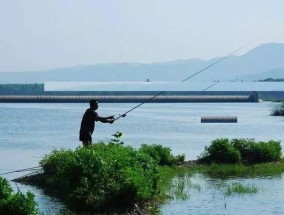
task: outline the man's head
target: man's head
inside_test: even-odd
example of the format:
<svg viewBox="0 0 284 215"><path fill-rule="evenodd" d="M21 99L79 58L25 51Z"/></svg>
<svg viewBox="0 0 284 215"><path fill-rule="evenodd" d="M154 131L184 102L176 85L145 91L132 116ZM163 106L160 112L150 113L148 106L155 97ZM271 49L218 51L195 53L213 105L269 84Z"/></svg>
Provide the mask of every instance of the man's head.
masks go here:
<svg viewBox="0 0 284 215"><path fill-rule="evenodd" d="M98 101L96 100L90 100L90 106L92 109L97 110L98 108Z"/></svg>

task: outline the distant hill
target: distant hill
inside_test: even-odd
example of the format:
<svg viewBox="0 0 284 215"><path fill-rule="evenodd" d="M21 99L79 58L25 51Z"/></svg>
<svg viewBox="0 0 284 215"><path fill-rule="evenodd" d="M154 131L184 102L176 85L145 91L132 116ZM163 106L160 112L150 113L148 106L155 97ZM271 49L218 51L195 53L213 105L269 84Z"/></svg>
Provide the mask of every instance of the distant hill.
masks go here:
<svg viewBox="0 0 284 215"><path fill-rule="evenodd" d="M91 65L83 65L67 68L56 69L43 71L27 72L4 72L0 73L0 83L42 83L46 81L144 81L148 79L151 81L180 81L186 78L216 61L221 58L215 58L207 61L199 59L179 60L169 62L144 64L138 63L101 64ZM260 45L242 56L233 56L229 57L224 61L192 78L190 81L207 81L218 80L222 81L241 80L258 80L268 78L283 78L284 58L284 43L269 43Z"/></svg>
<svg viewBox="0 0 284 215"><path fill-rule="evenodd" d="M277 68L279 69L274 69L267 72L266 72L259 74L251 75L243 77L248 80L256 80L254 81L267 79L271 78L272 79L284 79L284 68Z"/></svg>

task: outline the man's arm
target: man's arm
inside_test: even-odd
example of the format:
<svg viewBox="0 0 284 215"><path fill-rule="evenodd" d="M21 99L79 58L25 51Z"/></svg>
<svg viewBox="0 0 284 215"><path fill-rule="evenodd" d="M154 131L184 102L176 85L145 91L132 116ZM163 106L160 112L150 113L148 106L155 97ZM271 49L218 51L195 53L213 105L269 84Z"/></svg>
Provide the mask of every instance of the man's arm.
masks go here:
<svg viewBox="0 0 284 215"><path fill-rule="evenodd" d="M113 123L114 121L114 116L110 116L106 117L97 116L97 120L103 123Z"/></svg>

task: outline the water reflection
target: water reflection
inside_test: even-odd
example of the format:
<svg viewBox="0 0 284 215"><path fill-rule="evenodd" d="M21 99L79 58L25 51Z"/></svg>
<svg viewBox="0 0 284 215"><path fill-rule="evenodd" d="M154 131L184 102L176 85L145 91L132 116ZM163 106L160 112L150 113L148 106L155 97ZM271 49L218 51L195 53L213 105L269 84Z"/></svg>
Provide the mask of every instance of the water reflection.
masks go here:
<svg viewBox="0 0 284 215"><path fill-rule="evenodd" d="M273 214L282 214L284 210L284 199L283 174L279 177L270 176L268 177L242 178L234 178L220 179L212 178L203 174L197 174L189 175L185 173L184 176L176 177L172 179L172 187L168 193L173 197L168 203L162 206L160 210L162 214L234 214L256 214L260 215Z"/></svg>

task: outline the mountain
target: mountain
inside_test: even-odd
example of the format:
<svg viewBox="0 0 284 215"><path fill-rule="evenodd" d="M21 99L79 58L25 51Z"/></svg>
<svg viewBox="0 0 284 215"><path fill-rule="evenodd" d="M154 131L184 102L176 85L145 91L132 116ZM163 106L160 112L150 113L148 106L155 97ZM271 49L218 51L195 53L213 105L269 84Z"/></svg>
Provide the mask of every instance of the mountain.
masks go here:
<svg viewBox="0 0 284 215"><path fill-rule="evenodd" d="M222 58L215 58L207 61L199 59L177 60L169 62L144 64L138 63L117 63L107 64L83 65L67 68L56 69L43 71L25 72L4 72L0 73L0 83L42 83L46 81L144 81L149 78L152 81L180 81L192 75ZM187 81L210 81L214 80L227 81L239 79L245 80L254 80L258 75L272 72L280 68L280 72L272 74L279 74L272 78L282 78L281 72L284 67L284 43L267 43L257 47L245 54L240 56L231 56Z"/></svg>
<svg viewBox="0 0 284 215"><path fill-rule="evenodd" d="M259 74L245 76L244 79L249 80L253 80L255 81L262 80L270 78L277 79L284 79L284 67L282 68L274 69L267 72L266 72Z"/></svg>

